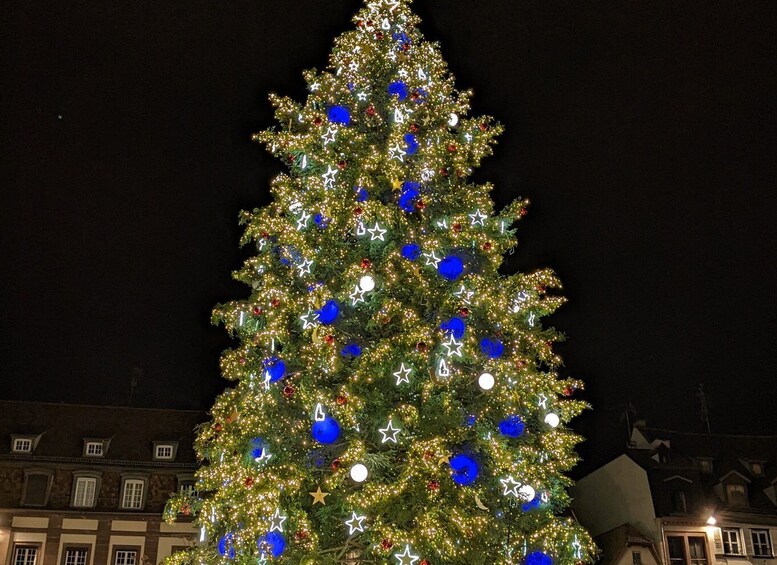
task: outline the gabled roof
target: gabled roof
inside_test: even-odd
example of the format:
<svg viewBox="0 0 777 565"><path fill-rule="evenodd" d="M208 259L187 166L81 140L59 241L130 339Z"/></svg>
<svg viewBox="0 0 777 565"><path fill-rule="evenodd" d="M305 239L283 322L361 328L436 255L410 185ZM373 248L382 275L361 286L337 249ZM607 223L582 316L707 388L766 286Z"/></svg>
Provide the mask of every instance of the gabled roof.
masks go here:
<svg viewBox="0 0 777 565"><path fill-rule="evenodd" d="M619 562L624 553L630 548L635 547L646 547L653 555L657 563L661 563L653 541L632 525L627 523L601 534L595 538L595 541L602 551L602 559L598 565L612 565Z"/></svg>
<svg viewBox="0 0 777 565"><path fill-rule="evenodd" d="M194 463L196 459L193 447L195 426L207 419L206 413L199 411L107 406L73 405L20 401L0 401L0 457L14 457L10 452L12 435L42 436L33 453L33 457L65 458L82 458L84 438L111 439L103 460L149 462L153 461L153 441L178 441L178 447L175 464Z"/></svg>

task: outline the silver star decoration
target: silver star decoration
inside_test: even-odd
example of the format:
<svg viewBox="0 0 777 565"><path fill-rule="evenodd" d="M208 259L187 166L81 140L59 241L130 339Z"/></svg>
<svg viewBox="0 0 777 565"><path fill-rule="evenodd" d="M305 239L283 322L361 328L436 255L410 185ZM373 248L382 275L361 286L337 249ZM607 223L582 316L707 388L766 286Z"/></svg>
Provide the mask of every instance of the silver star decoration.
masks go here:
<svg viewBox="0 0 777 565"><path fill-rule="evenodd" d="M400 4L399 0L386 0L386 5L388 6L389 10L389 11L393 13L399 6Z"/></svg>
<svg viewBox="0 0 777 565"><path fill-rule="evenodd" d="M362 91L362 92L357 93L357 99L360 101L366 101L367 99L367 93Z"/></svg>
<svg viewBox="0 0 777 565"><path fill-rule="evenodd" d="M307 223L311 216L311 215L304 211L303 211L300 217L297 221L297 229L300 230L307 226Z"/></svg>
<svg viewBox="0 0 777 565"><path fill-rule="evenodd" d="M314 82L309 87L311 92L314 92L320 89L320 83L316 82Z"/></svg>
<svg viewBox="0 0 777 565"><path fill-rule="evenodd" d="M488 216L484 215L478 208L473 214L468 215L471 220L471 226L479 225L484 226L484 221Z"/></svg>
<svg viewBox="0 0 777 565"><path fill-rule="evenodd" d="M402 363L399 370L393 374L397 379L396 385L400 385L403 382L410 383L409 377L412 372L412 368L408 368Z"/></svg>
<svg viewBox="0 0 777 565"><path fill-rule="evenodd" d="M389 153L390 159L395 159L403 162L406 152L400 147L397 142L395 145L389 148Z"/></svg>
<svg viewBox="0 0 777 565"><path fill-rule="evenodd" d="M463 342L457 342L452 334L449 338L448 342L444 342L442 345L447 349L447 356L455 355L459 357L462 357L461 349L463 345Z"/></svg>
<svg viewBox="0 0 777 565"><path fill-rule="evenodd" d="M385 241L383 236L387 231L386 229L382 229L377 222L374 227L367 230L371 236L371 241L380 240Z"/></svg>
<svg viewBox="0 0 777 565"><path fill-rule="evenodd" d="M271 519L271 524L269 532L277 531L283 533L283 524L287 517L281 515L277 508L274 515Z"/></svg>
<svg viewBox="0 0 777 565"><path fill-rule="evenodd" d="M412 565L421 558L410 553L410 549L409 545L406 545L403 554L395 554L394 556L398 561L398 565Z"/></svg>
<svg viewBox="0 0 777 565"><path fill-rule="evenodd" d="M548 399L547 396L542 393L538 396L538 407L540 407L544 409L547 409L547 403Z"/></svg>
<svg viewBox="0 0 777 565"><path fill-rule="evenodd" d="M352 517L344 523L349 527L349 535L352 535L356 532L364 532L364 520L366 520L366 516L359 516L354 512L352 512Z"/></svg>
<svg viewBox="0 0 777 565"><path fill-rule="evenodd" d="M269 452L267 448L262 448L262 453L260 457L255 457L254 460L255 462L260 463L263 461L268 461L272 458L272 454L270 453ZM266 378L266 383L269 383L269 373Z"/></svg>
<svg viewBox="0 0 777 565"><path fill-rule="evenodd" d="M349 70L355 73L356 72L358 71L359 67L358 63L356 61L352 61L349 65Z"/></svg>
<svg viewBox="0 0 777 565"><path fill-rule="evenodd" d="M310 260L303 259L301 263L297 267L300 276L311 273L311 267L314 261Z"/></svg>
<svg viewBox="0 0 777 565"><path fill-rule="evenodd" d="M331 165L328 165L328 171L323 175L324 181L324 188L332 190L334 187L335 178L339 170L331 168Z"/></svg>
<svg viewBox="0 0 777 565"><path fill-rule="evenodd" d="M397 56L395 51L393 49L388 53L387 57L392 61L396 61Z"/></svg>
<svg viewBox="0 0 777 565"><path fill-rule="evenodd" d="M577 536L578 535L575 535L574 540L571 545L572 545L573 549L573 554L576 559L582 559L582 545L579 540Z"/></svg>
<svg viewBox="0 0 777 565"><path fill-rule="evenodd" d="M463 284L460 289L453 294L456 296L462 298L462 301L467 304L471 304L471 300L474 295L474 291L468 291Z"/></svg>
<svg viewBox="0 0 777 565"><path fill-rule="evenodd" d="M504 487L504 491L503 495L506 496L511 495L517 498L522 498L518 490L522 485L521 483L516 481L512 476L508 476L508 477L504 479L500 479L500 481Z"/></svg>
<svg viewBox="0 0 777 565"><path fill-rule="evenodd" d="M321 136L324 146L326 146L330 143L332 143L335 141L337 130L337 128L330 125L325 133Z"/></svg>
<svg viewBox="0 0 777 565"><path fill-rule="evenodd" d="M434 251L430 253L425 253L423 254L426 259L426 264L427 266L431 265L435 268L437 268L441 258L437 257Z"/></svg>
<svg viewBox="0 0 777 565"><path fill-rule="evenodd" d="M534 327L535 325L535 320L536 316L534 312L531 312L528 318L528 323L530 327Z"/></svg>
<svg viewBox="0 0 777 565"><path fill-rule="evenodd" d="M377 14L382 3L383 2L380 1L376 2L371 2L367 4L368 8L372 13Z"/></svg>
<svg viewBox="0 0 777 565"><path fill-rule="evenodd" d="M308 310L307 314L300 316L300 318L303 323L303 330L308 328L314 326L319 317L318 313L312 310Z"/></svg>
<svg viewBox="0 0 777 565"><path fill-rule="evenodd" d="M408 71L405 69L400 69L398 72L399 77L402 78L407 78L408 74Z"/></svg>
<svg viewBox="0 0 777 565"><path fill-rule="evenodd" d="M473 137L470 133L466 133L465 136L466 141L471 142L473 138Z"/></svg>
<svg viewBox="0 0 777 565"><path fill-rule="evenodd" d="M382 443L392 442L397 444L397 434L402 430L394 427L391 418L388 423L387 427L377 430L383 435Z"/></svg>
<svg viewBox="0 0 777 565"><path fill-rule="evenodd" d="M348 296L352 301L352 306L356 306L360 302L365 302L364 295L367 291L363 290L357 283L354 288L353 292Z"/></svg>

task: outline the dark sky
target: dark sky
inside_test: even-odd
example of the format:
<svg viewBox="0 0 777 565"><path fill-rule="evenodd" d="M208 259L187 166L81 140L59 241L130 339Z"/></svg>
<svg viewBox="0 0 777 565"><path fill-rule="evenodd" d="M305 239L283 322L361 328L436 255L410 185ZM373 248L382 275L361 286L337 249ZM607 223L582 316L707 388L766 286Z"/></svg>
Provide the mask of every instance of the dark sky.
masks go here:
<svg viewBox="0 0 777 565"><path fill-rule="evenodd" d="M495 154L477 173L476 181L493 180L499 205L520 194L533 199L531 213L519 227L520 245L508 264L513 270L552 266L565 282L570 303L551 320L570 337L562 348L566 374L585 379L595 411L576 424L595 443L605 429L621 430L623 406L628 399L655 426L698 428L697 384L705 384L713 431L777 433L777 270L774 257L777 250L777 71L777 3L768 1L678 2L671 0L566 2L499 0L416 0L427 38L439 40L461 88L475 88L474 112L494 115L508 127ZM238 249L237 212L266 202L268 181L281 168L249 135L271 125L270 90L304 99L303 68L324 67L333 37L349 28L357 0L238 1L164 0L70 2L6 1L0 14L0 93L2 309L0 315L0 398L126 404L133 367L142 369L135 404L206 408L223 385L218 373L218 352L229 344L222 329L209 326L209 311L215 303L246 295L248 289L229 280L247 252Z"/></svg>

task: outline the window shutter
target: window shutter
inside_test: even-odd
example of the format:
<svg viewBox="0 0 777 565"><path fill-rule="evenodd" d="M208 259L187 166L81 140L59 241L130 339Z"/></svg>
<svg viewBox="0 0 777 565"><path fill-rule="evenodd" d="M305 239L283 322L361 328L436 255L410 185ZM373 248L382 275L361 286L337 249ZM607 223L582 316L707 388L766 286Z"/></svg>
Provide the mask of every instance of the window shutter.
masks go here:
<svg viewBox="0 0 777 565"><path fill-rule="evenodd" d="M746 555L750 556L754 556L754 551L752 539L752 530L746 530L744 535L745 541Z"/></svg>
<svg viewBox="0 0 777 565"><path fill-rule="evenodd" d="M769 545L772 556L776 555L775 554L774 541L773 529L768 529L767 532L769 539Z"/></svg>
<svg viewBox="0 0 777 565"><path fill-rule="evenodd" d="M713 528L714 553L719 554L724 553L724 549L722 537L720 528Z"/></svg>

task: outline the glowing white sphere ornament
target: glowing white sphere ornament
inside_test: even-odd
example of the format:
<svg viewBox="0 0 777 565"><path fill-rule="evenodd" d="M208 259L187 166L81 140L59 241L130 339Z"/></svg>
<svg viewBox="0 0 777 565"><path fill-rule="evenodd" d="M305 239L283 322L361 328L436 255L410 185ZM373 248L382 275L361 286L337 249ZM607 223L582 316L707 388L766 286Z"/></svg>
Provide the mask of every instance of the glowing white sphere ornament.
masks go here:
<svg viewBox="0 0 777 565"><path fill-rule="evenodd" d="M456 113L451 113L448 121L448 125L452 127L454 127L458 124L459 120L459 118Z"/></svg>
<svg viewBox="0 0 777 565"><path fill-rule="evenodd" d="M545 416L544 421L549 427L555 428L559 426L560 422L560 417L556 414L551 412Z"/></svg>
<svg viewBox="0 0 777 565"><path fill-rule="evenodd" d="M518 488L518 490L520 497L523 501L529 502L533 500L536 496L536 492L534 488L529 485L523 485Z"/></svg>
<svg viewBox="0 0 777 565"><path fill-rule="evenodd" d="M495 384L495 380L493 376L489 373L482 373L478 379L478 383L480 387L484 390L491 390Z"/></svg>
<svg viewBox="0 0 777 565"><path fill-rule="evenodd" d="M360 463L356 463L350 470L350 475L353 480L358 483L362 483L367 479L368 475L368 470L366 466Z"/></svg>
<svg viewBox="0 0 777 565"><path fill-rule="evenodd" d="M372 291L375 287L375 282L373 278L369 275L365 275L360 279L359 284L360 288L365 291Z"/></svg>

